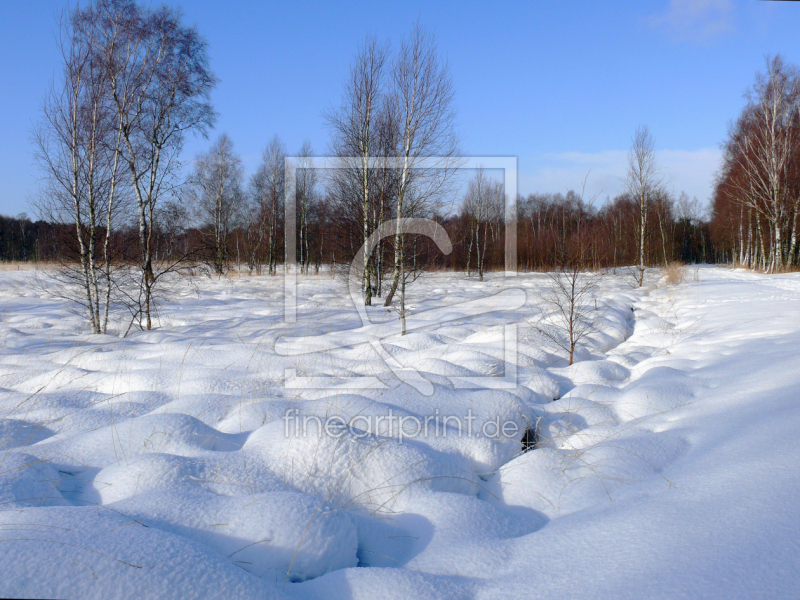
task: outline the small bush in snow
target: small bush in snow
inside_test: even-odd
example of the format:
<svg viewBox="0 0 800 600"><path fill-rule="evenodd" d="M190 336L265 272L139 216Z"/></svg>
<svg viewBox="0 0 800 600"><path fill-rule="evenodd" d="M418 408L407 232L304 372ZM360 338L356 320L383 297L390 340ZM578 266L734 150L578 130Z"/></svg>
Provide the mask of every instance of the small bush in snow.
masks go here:
<svg viewBox="0 0 800 600"><path fill-rule="evenodd" d="M665 267L663 272L666 285L673 285L681 283L685 279L686 273L683 263L675 261L670 263Z"/></svg>

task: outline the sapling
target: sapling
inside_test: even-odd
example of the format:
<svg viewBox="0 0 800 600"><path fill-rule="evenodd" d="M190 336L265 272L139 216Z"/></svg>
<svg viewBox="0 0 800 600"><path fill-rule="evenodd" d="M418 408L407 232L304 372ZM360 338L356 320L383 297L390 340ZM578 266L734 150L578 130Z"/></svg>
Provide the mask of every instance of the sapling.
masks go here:
<svg viewBox="0 0 800 600"><path fill-rule="evenodd" d="M569 259L562 259L557 270L548 274L548 283L540 299L542 315L541 320L536 325L536 330L559 348L565 351L569 357L569 365L573 364L576 350L580 347L586 337L596 331L602 307L598 305L595 295L601 274L585 270L581 261L577 258Z"/></svg>

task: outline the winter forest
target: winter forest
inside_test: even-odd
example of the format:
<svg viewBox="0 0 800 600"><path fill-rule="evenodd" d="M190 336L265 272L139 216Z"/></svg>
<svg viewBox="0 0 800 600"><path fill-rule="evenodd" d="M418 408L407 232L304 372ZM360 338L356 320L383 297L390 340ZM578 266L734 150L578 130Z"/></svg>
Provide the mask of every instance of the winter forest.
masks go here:
<svg viewBox="0 0 800 600"><path fill-rule="evenodd" d="M799 584L796 512L800 376L795 363L800 331L800 70L787 53L763 53L728 122L707 198L681 190L659 141L664 121L628 122L624 163L613 174L614 194L597 192L595 167L587 162L568 187L520 192L525 173L511 148L505 157L467 150L453 66L461 59L441 41L435 21L414 17L396 40L369 28L349 42L346 76L319 116L327 142L288 147L303 131L259 131L262 152L252 161L220 125L215 50L191 15L204 9L129 0L90 0L60 8L51 23L59 58L29 131L36 181L25 213L0 220L0 597L293 598L787 598ZM666 19L734 15L738 3L671 0Z"/></svg>

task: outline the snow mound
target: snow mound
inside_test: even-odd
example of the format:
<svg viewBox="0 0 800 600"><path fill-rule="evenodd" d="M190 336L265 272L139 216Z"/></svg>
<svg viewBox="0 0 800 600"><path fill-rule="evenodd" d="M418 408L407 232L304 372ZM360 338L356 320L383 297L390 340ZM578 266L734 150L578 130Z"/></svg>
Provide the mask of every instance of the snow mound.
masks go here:
<svg viewBox="0 0 800 600"><path fill-rule="evenodd" d="M148 527L114 511L88 507L49 507L0 512L0 560L3 576L0 580L0 597L82 598L91 599L139 599L146 596L169 599L202 598L279 598L274 581L257 578L205 545L154 527Z"/></svg>
<svg viewBox="0 0 800 600"><path fill-rule="evenodd" d="M180 493L166 491L148 493L114 504L111 508L149 526L180 535L205 545L252 574L282 583L287 575L290 581L303 581L339 569L356 566L358 542L355 525L346 513L336 510L328 503L305 494L293 492L276 492L250 496L230 497L209 493Z"/></svg>
<svg viewBox="0 0 800 600"><path fill-rule="evenodd" d="M665 414L690 404L701 385L694 379L688 377L678 370L668 367L655 367L650 369L641 377L632 384L622 390L622 393L611 405L621 421L628 421L644 419L651 416Z"/></svg>
<svg viewBox="0 0 800 600"><path fill-rule="evenodd" d="M239 433L254 430L285 415L292 405L282 399L244 402L239 402L214 426L220 431L226 433Z"/></svg>
<svg viewBox="0 0 800 600"><path fill-rule="evenodd" d="M180 414L155 414L128 420L93 431L80 433L70 437L66 434L60 434L37 446L37 450L67 458L82 465L101 468L141 454L166 453L182 456L193 456L202 451L232 451L241 448L244 438L240 435L222 433L206 425L194 417Z"/></svg>
<svg viewBox="0 0 800 600"><path fill-rule="evenodd" d="M661 477L660 472L685 452L687 447L686 441L679 435L641 431L632 436L629 426L623 438L620 427L607 427L604 433L596 431L595 443L583 448L567 449L563 442L560 448L542 447L517 457L503 467L487 488L502 504L529 508L553 518L607 503L631 486L655 477Z"/></svg>
<svg viewBox="0 0 800 600"><path fill-rule="evenodd" d="M283 479L288 487L315 495L339 507L360 508L378 512L398 509L415 488L449 491L471 495L475 493L476 478L467 459L439 452L426 445L410 440L400 441L395 438L381 437L351 428L331 426L326 433L325 426L316 420L305 421L301 419L299 427L292 421L276 421L260 428L251 434L244 447L249 456L258 457Z"/></svg>
<svg viewBox="0 0 800 600"><path fill-rule="evenodd" d="M596 401L575 397L567 397L536 408L535 435L536 447L548 446L556 448L573 448L584 447L600 441L605 433L604 428L617 424L616 413L604 404Z"/></svg>
<svg viewBox="0 0 800 600"><path fill-rule="evenodd" d="M624 381L629 378L631 374L628 369L616 362L609 360L599 360L597 361L585 361L577 362L570 366L551 370L555 374L567 377L576 385L607 385Z"/></svg>
<svg viewBox="0 0 800 600"><path fill-rule="evenodd" d="M201 458L176 456L167 454L146 454L131 458L123 464L113 464L99 471L94 477L90 486L82 489L80 497L83 501L106 504L130 498L153 491L163 491L178 489L185 493L196 493L203 491L232 496L251 496L256 493L283 489L283 482L256 460L248 462L247 456L240 453L224 453L217 455L208 453Z"/></svg>

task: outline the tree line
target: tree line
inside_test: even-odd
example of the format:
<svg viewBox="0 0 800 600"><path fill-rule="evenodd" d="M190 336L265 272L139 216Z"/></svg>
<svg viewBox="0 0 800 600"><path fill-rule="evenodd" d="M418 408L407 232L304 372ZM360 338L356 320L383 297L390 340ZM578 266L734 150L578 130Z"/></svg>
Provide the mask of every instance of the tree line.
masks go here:
<svg viewBox="0 0 800 600"><path fill-rule="evenodd" d="M207 203L199 203L195 213L190 204L167 200L153 231L153 258L156 263L181 261L207 264L220 275L230 268L257 274L273 272L284 262L284 210L280 179L277 192L270 195L263 163L250 181L238 180L236 196L242 198L241 206L221 201L217 211ZM636 203L626 194L620 194L599 207L584 200L577 191L563 193L535 193L519 196L515 202L518 268L525 271L544 271L556 265L555 248L582 248L587 268L598 269L632 265L638 261L637 223L640 215ZM466 193L461 206L450 214L434 213L431 218L441 223L454 245L451 255L443 255L423 240L417 240L417 251L409 253L421 266L460 271L476 276L504 268L505 206L486 200L470 200ZM658 266L675 261L687 263L719 262L730 258L725 246L719 249L710 224L703 220L701 203L683 193L676 199L666 195L653 199L645 239L646 266ZM360 224L338 208L335 199L312 180L299 205L298 256L301 273L319 273L321 269L349 263L357 254ZM0 261L50 262L79 260L79 254L70 251L73 246L74 228L68 225L0 215ZM372 291L379 297L393 253L391 239L374 258ZM137 244L135 228L125 225L112 232L112 246L120 248ZM207 213L207 223L197 217L200 212ZM495 195L501 183L494 181Z"/></svg>
<svg viewBox="0 0 800 600"><path fill-rule="evenodd" d="M798 245L798 213L800 209L800 73L795 65L789 64L779 55L767 59L765 72L758 74L754 84L745 94L746 103L739 117L731 124L723 148L723 165L717 178L712 205L711 231L721 256L730 262L771 272L797 267L800 256Z"/></svg>
<svg viewBox="0 0 800 600"><path fill-rule="evenodd" d="M59 259L63 250L60 242L63 237L63 232L59 231L62 226L41 220L33 221L24 213L15 217L0 215L0 262L44 262L55 261Z"/></svg>

